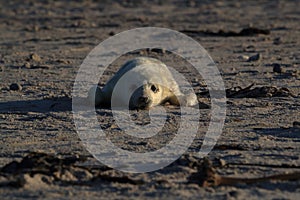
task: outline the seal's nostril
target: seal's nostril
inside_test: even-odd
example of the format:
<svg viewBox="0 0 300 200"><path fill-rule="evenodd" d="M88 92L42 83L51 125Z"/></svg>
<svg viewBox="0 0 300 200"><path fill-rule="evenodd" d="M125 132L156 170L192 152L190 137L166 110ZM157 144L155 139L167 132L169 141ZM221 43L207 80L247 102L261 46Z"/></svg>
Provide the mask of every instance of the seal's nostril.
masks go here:
<svg viewBox="0 0 300 200"><path fill-rule="evenodd" d="M139 101L142 102L146 103L147 101L148 103L149 98L148 97L142 96L143 97L139 97Z"/></svg>

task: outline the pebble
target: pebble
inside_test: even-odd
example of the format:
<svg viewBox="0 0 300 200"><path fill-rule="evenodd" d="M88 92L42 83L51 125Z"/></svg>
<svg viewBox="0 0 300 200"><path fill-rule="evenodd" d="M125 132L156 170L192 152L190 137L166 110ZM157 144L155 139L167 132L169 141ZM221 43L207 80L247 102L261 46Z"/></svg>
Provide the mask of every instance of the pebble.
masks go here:
<svg viewBox="0 0 300 200"><path fill-rule="evenodd" d="M258 53L250 57L249 58L247 61L250 62L254 61L258 61L260 59L261 55Z"/></svg>
<svg viewBox="0 0 300 200"><path fill-rule="evenodd" d="M244 61L248 61L249 60L249 56L245 55L242 55L238 57L240 59Z"/></svg>
<svg viewBox="0 0 300 200"><path fill-rule="evenodd" d="M31 67L30 63L29 62L25 62L27 63L24 63L23 67L27 68L28 69L32 68Z"/></svg>
<svg viewBox="0 0 300 200"><path fill-rule="evenodd" d="M219 159L220 164L223 168L226 164L226 161L223 159Z"/></svg>
<svg viewBox="0 0 300 200"><path fill-rule="evenodd" d="M19 91L22 90L22 86L20 84L16 83L13 83L9 86L10 90L16 91L19 90Z"/></svg>
<svg viewBox="0 0 300 200"><path fill-rule="evenodd" d="M293 70L292 76L299 78L300 78L300 70L295 70L294 72Z"/></svg>
<svg viewBox="0 0 300 200"><path fill-rule="evenodd" d="M34 61L39 62L41 61L41 59L39 55L35 53L34 53L30 55L30 59Z"/></svg>
<svg viewBox="0 0 300 200"><path fill-rule="evenodd" d="M195 1L191 0L190 0L186 2L186 6L189 7L195 7L197 5Z"/></svg>
<svg viewBox="0 0 300 200"><path fill-rule="evenodd" d="M273 40L273 44L278 45L282 43L282 41L280 37L278 37Z"/></svg>
<svg viewBox="0 0 300 200"><path fill-rule="evenodd" d="M272 64L273 68L273 72L280 73L284 73L285 71L284 67L283 69L281 65L277 63L274 63Z"/></svg>
<svg viewBox="0 0 300 200"><path fill-rule="evenodd" d="M293 127L296 128L300 128L300 121L294 121L293 123Z"/></svg>
<svg viewBox="0 0 300 200"><path fill-rule="evenodd" d="M229 197L231 197L238 198L240 195L241 194L237 191L231 190L233 191L228 192Z"/></svg>

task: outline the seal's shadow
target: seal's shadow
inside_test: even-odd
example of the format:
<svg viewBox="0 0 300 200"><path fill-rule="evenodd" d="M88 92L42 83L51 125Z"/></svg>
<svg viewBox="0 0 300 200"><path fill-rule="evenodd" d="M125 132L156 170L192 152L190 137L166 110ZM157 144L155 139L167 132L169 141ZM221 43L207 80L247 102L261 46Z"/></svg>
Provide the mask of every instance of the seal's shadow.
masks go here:
<svg viewBox="0 0 300 200"><path fill-rule="evenodd" d="M56 97L52 98L34 100L26 100L14 101L0 102L0 113L4 114L7 113L31 112L45 113L52 112L59 112L72 111L72 99L68 97Z"/></svg>

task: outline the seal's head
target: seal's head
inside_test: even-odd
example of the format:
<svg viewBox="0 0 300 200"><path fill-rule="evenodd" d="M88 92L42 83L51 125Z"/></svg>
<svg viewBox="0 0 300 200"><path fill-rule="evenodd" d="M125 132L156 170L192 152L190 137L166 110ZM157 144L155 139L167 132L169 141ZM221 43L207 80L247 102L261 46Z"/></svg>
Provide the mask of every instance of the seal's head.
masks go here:
<svg viewBox="0 0 300 200"><path fill-rule="evenodd" d="M129 104L130 109L149 109L154 106L161 104L162 100L162 91L163 93L162 87L158 84L150 83L146 83L134 91L133 95L131 97L130 102L130 106Z"/></svg>

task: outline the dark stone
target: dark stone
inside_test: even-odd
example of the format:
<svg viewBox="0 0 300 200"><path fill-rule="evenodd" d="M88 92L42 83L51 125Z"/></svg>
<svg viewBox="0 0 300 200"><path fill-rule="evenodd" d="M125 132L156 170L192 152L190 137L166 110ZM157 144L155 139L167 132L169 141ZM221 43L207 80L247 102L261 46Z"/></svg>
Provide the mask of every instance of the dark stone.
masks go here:
<svg viewBox="0 0 300 200"><path fill-rule="evenodd" d="M273 68L273 72L280 73L284 73L285 72L284 67L283 69L281 65L277 63L274 63L272 64Z"/></svg>
<svg viewBox="0 0 300 200"><path fill-rule="evenodd" d="M254 55L250 57L249 56L248 62L257 61L260 59L261 55L258 53Z"/></svg>
<svg viewBox="0 0 300 200"><path fill-rule="evenodd" d="M22 86L20 84L16 83L12 83L9 88L10 88L10 90L17 91L20 90L18 91L22 90Z"/></svg>

